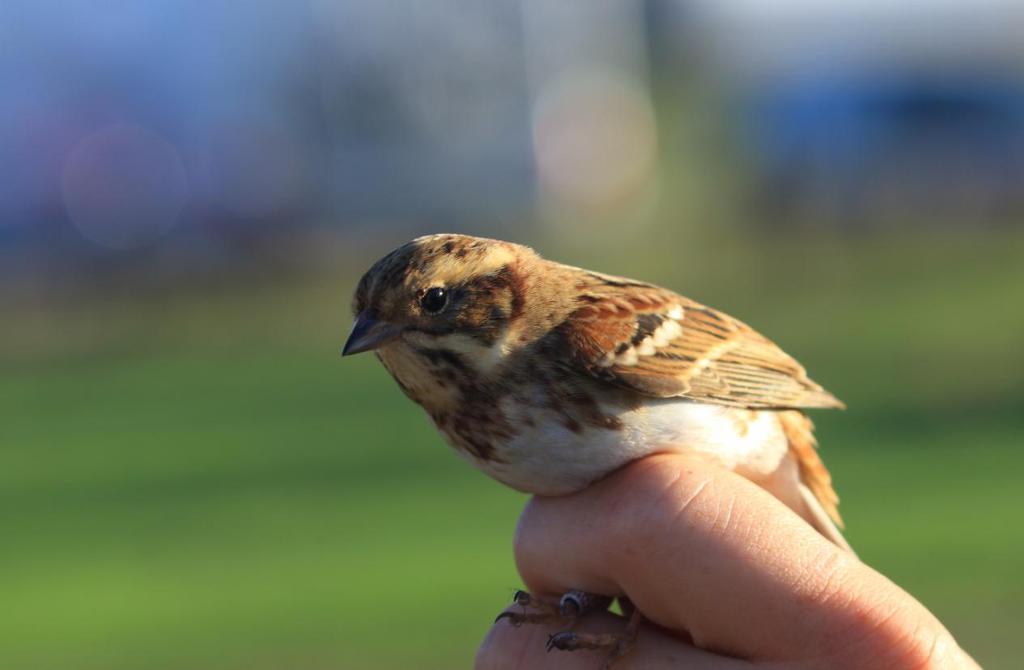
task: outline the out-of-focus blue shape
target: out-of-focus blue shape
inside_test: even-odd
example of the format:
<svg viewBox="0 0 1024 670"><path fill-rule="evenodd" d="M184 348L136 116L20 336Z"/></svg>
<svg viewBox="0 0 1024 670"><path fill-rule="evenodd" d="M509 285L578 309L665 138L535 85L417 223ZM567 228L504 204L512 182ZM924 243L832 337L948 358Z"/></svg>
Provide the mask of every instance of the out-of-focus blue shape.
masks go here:
<svg viewBox="0 0 1024 670"><path fill-rule="evenodd" d="M816 201L820 212L854 224L873 200L886 198L885 208L905 200L903 211L914 210L932 216L936 202L953 215L964 213L955 201L959 198L976 198L981 188L986 208L1024 203L1024 84L1011 78L912 76L890 77L834 76L800 79L755 94L745 112L755 167L767 188L777 190L769 198Z"/></svg>
<svg viewBox="0 0 1024 670"><path fill-rule="evenodd" d="M461 3L441 0L425 10L417 2L253 0L245 3L144 0L107 5L75 0L44 3L10 0L0 3L0 253L0 273L28 264L74 270L158 250L162 264L218 263L242 257L294 230L390 224L416 229L485 224L521 212L532 202L533 174L518 3L509 0L468 8ZM112 124L145 128L169 143L187 174L188 198L172 228L132 250L104 248L72 225L60 187L68 160L87 137ZM96 183L77 179L79 202L88 201L88 188L103 188L99 174Z"/></svg>
<svg viewBox="0 0 1024 670"><path fill-rule="evenodd" d="M1020 221L1024 212L1021 101L1024 96L1024 5L1018 0L944 0L925 2L889 2L882 0L836 0L830 3L801 0L692 0L690 42L711 64L717 85L737 107L742 150L752 165L760 219L841 222L864 227L896 225L968 225Z"/></svg>

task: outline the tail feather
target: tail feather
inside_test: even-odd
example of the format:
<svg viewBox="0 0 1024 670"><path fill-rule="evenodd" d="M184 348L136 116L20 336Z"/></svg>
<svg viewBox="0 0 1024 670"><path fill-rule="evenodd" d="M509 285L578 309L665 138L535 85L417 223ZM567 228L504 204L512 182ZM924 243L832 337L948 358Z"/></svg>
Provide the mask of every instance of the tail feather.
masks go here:
<svg viewBox="0 0 1024 670"><path fill-rule="evenodd" d="M798 463L800 479L800 493L807 511L808 520L819 532L839 546L852 552L852 549L840 532L843 523L838 511L839 498L832 485L831 476L817 453L817 444L813 434L813 424L809 418L800 411L791 410L779 412L779 419L789 444L790 453Z"/></svg>

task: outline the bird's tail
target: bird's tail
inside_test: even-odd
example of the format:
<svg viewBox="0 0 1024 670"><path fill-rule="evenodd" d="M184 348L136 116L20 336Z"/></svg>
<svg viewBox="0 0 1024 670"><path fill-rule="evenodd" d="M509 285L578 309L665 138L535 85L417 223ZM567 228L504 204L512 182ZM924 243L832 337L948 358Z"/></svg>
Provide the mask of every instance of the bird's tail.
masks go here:
<svg viewBox="0 0 1024 670"><path fill-rule="evenodd" d="M843 523L838 511L839 498L832 485L831 475L817 454L817 444L813 434L813 422L802 412L795 410L778 412L778 417L789 444L789 452L798 465L800 481L799 488L805 511L804 518L824 536L837 545L853 553L853 550L840 531Z"/></svg>

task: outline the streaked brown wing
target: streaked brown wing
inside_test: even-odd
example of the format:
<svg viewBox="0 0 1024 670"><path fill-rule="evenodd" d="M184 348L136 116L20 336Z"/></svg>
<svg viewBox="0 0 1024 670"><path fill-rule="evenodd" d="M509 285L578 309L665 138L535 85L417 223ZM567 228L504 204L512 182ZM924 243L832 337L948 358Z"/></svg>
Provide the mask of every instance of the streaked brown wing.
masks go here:
<svg viewBox="0 0 1024 670"><path fill-rule="evenodd" d="M681 396L711 403L752 408L836 408L844 405L808 377L803 367L769 340L736 319L659 287L589 272L579 287L578 307L558 329L555 338L565 347L572 365L596 377L654 397Z"/></svg>

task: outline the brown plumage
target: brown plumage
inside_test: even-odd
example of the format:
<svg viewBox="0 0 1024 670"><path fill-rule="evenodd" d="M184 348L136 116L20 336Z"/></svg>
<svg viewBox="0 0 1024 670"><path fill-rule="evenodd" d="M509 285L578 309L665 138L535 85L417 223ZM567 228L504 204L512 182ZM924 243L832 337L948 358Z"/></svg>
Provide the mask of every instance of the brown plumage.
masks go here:
<svg viewBox="0 0 1024 670"><path fill-rule="evenodd" d="M644 282L592 272L547 261L528 248L504 242L458 235L435 235L416 239L382 258L361 279L352 305L361 322L345 350L373 348L406 393L426 408L443 434L485 470L514 487L533 492L565 492L587 484L575 473L546 473L533 483L516 476L516 440L528 432L533 438L550 421L579 436L586 430L621 431L631 412L649 402L676 398L725 408L769 411L778 423L801 477L830 519L838 522L837 499L828 474L817 455L811 422L798 409L842 407L842 403L809 378L801 365L772 342L737 319L668 290ZM731 419L738 435L762 415L756 412L733 412ZM424 304L428 291L444 291L444 305L433 313ZM373 322L369 341L362 331ZM621 458L599 459L617 465ZM548 430L558 442L559 432Z"/></svg>
<svg viewBox="0 0 1024 670"><path fill-rule="evenodd" d="M446 439L479 469L510 486L528 492L552 495L576 491L631 460L660 451L701 451L768 490L836 544L849 548L835 526L840 523L831 477L818 456L811 423L802 408L842 408L842 403L809 378L802 366L772 342L737 319L668 290L643 282L597 273L544 260L531 249L505 242L458 235L433 235L415 239L379 260L360 280L352 306L358 318L343 352L347 354L373 349L406 394L425 409Z"/></svg>
<svg viewBox="0 0 1024 670"><path fill-rule="evenodd" d="M659 397L677 396L732 406L752 408L843 407L842 403L808 378L803 367L769 340L736 319L667 290L621 278L586 272L576 286L578 308L557 328L576 364L594 376L628 387L644 395ZM666 342L659 342L652 336L674 320L680 325Z"/></svg>

